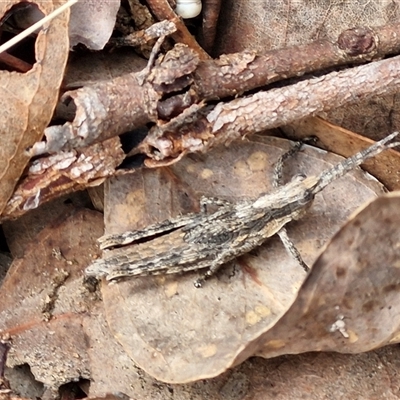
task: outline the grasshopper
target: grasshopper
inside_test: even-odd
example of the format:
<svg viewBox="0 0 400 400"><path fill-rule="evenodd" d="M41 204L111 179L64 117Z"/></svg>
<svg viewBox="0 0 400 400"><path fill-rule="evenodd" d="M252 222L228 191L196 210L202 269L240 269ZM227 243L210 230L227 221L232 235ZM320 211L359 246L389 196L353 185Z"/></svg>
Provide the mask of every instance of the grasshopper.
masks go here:
<svg viewBox="0 0 400 400"><path fill-rule="evenodd" d="M283 186L277 187L270 193L261 196L253 201L249 200L233 203L211 198L201 198L201 212L188 214L149 226L143 230L132 231L114 235L103 236L99 240L101 249L132 244L106 253L103 258L95 261L85 270L88 276L104 277L110 281L118 278L162 274L170 274L208 268L203 277L195 281L195 286L199 287L224 264L258 247L267 239L275 234L279 234L288 222L301 218L307 210L316 195L332 182L361 164L367 159L375 156L384 150L399 145L399 142L390 143L400 132L394 132L383 139L316 176L305 177L299 176ZM206 206L211 203L218 205L217 211L208 214ZM139 240L147 239L144 243L134 243Z"/></svg>

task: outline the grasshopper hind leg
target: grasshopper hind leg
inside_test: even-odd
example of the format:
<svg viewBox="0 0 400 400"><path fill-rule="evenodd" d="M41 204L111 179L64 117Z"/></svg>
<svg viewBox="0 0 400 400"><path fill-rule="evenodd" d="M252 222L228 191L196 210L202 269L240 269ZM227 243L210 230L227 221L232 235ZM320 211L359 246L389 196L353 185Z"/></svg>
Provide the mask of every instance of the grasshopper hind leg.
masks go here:
<svg viewBox="0 0 400 400"><path fill-rule="evenodd" d="M310 268L303 260L301 255L296 247L289 237L286 228L283 228L278 232L277 233L285 248L288 252L298 263L304 270L306 272L310 272Z"/></svg>
<svg viewBox="0 0 400 400"><path fill-rule="evenodd" d="M295 155L300 151L303 144L315 142L315 137L311 137L305 139L302 141L295 142L294 146L288 151L283 154L278 160L275 165L274 169L273 184L274 188L278 188L278 187L283 185L283 170L284 162ZM305 272L309 272L310 268L303 260L300 253L294 244L289 237L285 226L277 233L280 238L285 248L288 252L298 263L304 270Z"/></svg>

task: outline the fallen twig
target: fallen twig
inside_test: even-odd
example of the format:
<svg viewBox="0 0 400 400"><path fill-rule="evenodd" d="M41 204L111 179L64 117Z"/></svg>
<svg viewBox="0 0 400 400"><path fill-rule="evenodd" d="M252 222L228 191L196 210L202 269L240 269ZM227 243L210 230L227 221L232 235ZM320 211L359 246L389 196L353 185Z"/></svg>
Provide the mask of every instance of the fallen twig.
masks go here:
<svg viewBox="0 0 400 400"><path fill-rule="evenodd" d="M137 31L134 32L126 36L115 38L110 38L109 44L116 47L129 46L138 46L143 45L147 43L152 40L156 39L160 37L170 35L176 31L176 26L173 22L168 20L163 20L165 21L158 22L150 26L149 28Z"/></svg>
<svg viewBox="0 0 400 400"><path fill-rule="evenodd" d="M151 167L166 163L170 164L172 159L181 157L182 153L197 152L203 152L219 144L226 143L253 133L287 124L293 121L324 111L331 110L357 100L362 100L372 96L386 95L400 90L400 56L373 63L299 82L295 84L267 91L263 91L247 97L236 99L226 103L220 102L209 113L206 109L196 115L195 119L173 132L169 129L164 129L163 125L155 126L140 145L140 150L153 160L148 160L147 165Z"/></svg>
<svg viewBox="0 0 400 400"><path fill-rule="evenodd" d="M164 129L159 119L167 121L195 103L236 95L281 79L349 62L359 62L400 51L400 29L397 25L373 29L361 28L345 31L334 45L326 41L270 52L264 55L247 52L224 56L217 60L199 61L196 51L179 44L164 56L163 60L154 67L148 79L141 85L140 74L131 74L75 91L67 92L61 100L76 107L75 119L62 126L53 126L46 129L47 142L38 143L32 150L32 155L87 146L91 144L139 127L151 122L160 125L153 130L162 136L160 130ZM390 68L397 63L396 59L389 60L328 75L293 85L254 95L271 102L263 109L270 111L261 115L265 119L258 129L263 129L292 121L322 110L332 109L334 104L341 105L352 100L350 93L357 99L359 89L361 97L378 93L384 94L397 90L388 84L387 79L395 78ZM204 150L210 145L184 146L185 135L180 139L178 133L168 132L175 140L181 140L180 146L175 142L173 152L169 141L162 146L154 140L154 135L149 137L148 144L153 143L160 151L157 158L176 157L178 147L183 151L193 151L194 147ZM369 76L369 69L381 71L386 70L391 74L379 73L372 82L368 80L358 87L352 76L365 73ZM238 99L230 103L218 105L215 111L200 124L206 125L214 121L216 113L224 109L225 115L230 106L238 108ZM247 134L252 133L252 128L245 125L239 129ZM286 103L277 105L277 96L286 97ZM242 99L243 103L252 103L256 97ZM299 110L292 109L293 101L297 102ZM337 100L342 96L334 90L344 91L342 100ZM311 97L315 103L313 109L309 107ZM341 82L340 87L335 88L335 80ZM189 133L194 126L185 128ZM313 93L305 94L310 87ZM219 115L217 125L223 120ZM253 119L258 120L257 114Z"/></svg>
<svg viewBox="0 0 400 400"><path fill-rule="evenodd" d="M260 54L250 51L246 51L239 53L224 55L215 60L206 60L201 62L195 73L195 82L193 88L199 99L211 100L234 96L287 78L300 76L310 72L321 71L336 66L365 62L382 58L391 54L398 54L400 50L400 25L388 25L374 28L364 27L349 29L341 33L337 41L333 43L327 40L321 40L300 46L293 46Z"/></svg>

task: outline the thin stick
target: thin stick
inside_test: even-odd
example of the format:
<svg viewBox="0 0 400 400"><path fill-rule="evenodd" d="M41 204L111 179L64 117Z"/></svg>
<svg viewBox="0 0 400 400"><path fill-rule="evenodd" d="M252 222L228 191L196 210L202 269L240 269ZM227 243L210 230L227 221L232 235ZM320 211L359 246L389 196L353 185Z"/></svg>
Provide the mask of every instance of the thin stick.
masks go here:
<svg viewBox="0 0 400 400"><path fill-rule="evenodd" d="M17 35L2 45L0 47L0 53L4 52L34 32L39 28L40 28L46 23L51 20L70 7L74 4L78 2L78 0L69 0L57 9L34 24Z"/></svg>

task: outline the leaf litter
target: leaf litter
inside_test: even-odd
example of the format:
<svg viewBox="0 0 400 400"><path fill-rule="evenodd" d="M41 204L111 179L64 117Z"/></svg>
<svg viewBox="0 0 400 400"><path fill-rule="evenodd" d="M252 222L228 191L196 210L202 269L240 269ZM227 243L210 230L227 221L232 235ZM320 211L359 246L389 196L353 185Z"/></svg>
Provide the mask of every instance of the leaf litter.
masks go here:
<svg viewBox="0 0 400 400"><path fill-rule="evenodd" d="M309 392L310 384L316 399L326 394L374 398L377 389L390 395L392 389L369 388L367 376L359 372L359 366L367 365L364 370L395 383L393 347L355 356L307 355L296 358L284 356L266 363L258 359L245 360L254 355L269 358L279 355L312 351L362 352L399 341L397 322L397 193L380 197L351 217L353 211L372 197L384 194L381 186L358 171L321 194L304 220L290 224L290 235L309 264L315 262L311 274L306 278L301 270L286 254L278 240L268 241L258 252L244 256L223 271L200 292L191 286L195 274L164 278L147 278L110 285L101 284L102 303L93 282L83 281L83 270L92 259L100 256L94 241L103 234L101 216L95 212L62 205L63 212L43 217L37 227L27 222L27 244L11 246L21 259L15 259L0 289L0 330L13 338L6 368L26 363L39 381L55 392L62 383L91 379L90 395L95 396L118 390L139 399L174 393L183 397L204 398L204 391L232 398L269 398L271 386L275 386L273 398L286 398ZM108 233L139 227L183 213L198 210L198 200L202 193L229 199L255 197L269 188L271 166L288 143L256 136L251 142L234 142L227 148L216 148L205 154L192 154L166 169L136 171L130 175L116 177L105 183L105 226ZM29 160L24 150L39 140L52 115L68 52L66 25L68 17L64 14L36 39L36 59L30 74L1 72L7 81L3 109L8 111L11 89L25 105L12 110L28 110L33 119L23 125L10 129L12 139L21 138L19 151L9 148L4 169L2 203L4 208L17 183L24 188L20 177ZM68 173L52 170L51 157L68 157L67 152L39 157L37 162L45 172L41 179L25 187L35 191L36 183L51 193L44 201L67 195L71 191L102 183L107 176L115 175L123 155L120 151L119 139L114 138L108 160L102 161L104 153L100 145L97 159L106 172L99 175L83 174L80 182L62 183ZM310 174L338 161L333 155L309 148L288 164L287 180L300 171ZM391 189L398 185L395 151L370 165ZM226 23L216 41L252 48L263 35L258 29L253 43L242 44L249 37L236 28L227 41L225 34L236 24ZM166 137L183 123L178 119L166 124L158 119L150 100L144 115ZM333 125L329 148L346 154L346 144L358 141ZM337 21L334 32L353 26L354 14L349 11L336 18L336 5L326 15L326 21ZM372 10L366 7L362 21L384 24L390 20L390 10ZM374 131L385 132L381 119L369 117L377 111L369 111L358 130L372 132L371 125L382 124ZM178 94L171 102L162 104L163 115L176 111L187 99ZM220 375L204 384L163 385L134 365L136 364L160 380L170 382L190 382ZM326 377L333 365L343 372L344 386ZM22 199L32 199L24 211L41 203L37 193L24 192ZM69 91L92 82L90 76L67 83ZM334 120L349 127L361 123L336 113ZM187 150L177 136L172 142L180 160ZM208 133L199 129L200 136L183 136L197 146L197 139L206 140ZM118 79L111 64L106 71L110 76L99 80L107 87L109 78ZM155 157L146 165L157 166L157 155L149 148L148 156ZM183 51L192 61L191 71L198 69L197 58ZM324 130L315 119L309 119L309 128ZM37 2L41 10L48 13L53 4ZM255 58L248 53L238 72ZM286 39L293 40L289 17ZM247 19L254 22L247 7L241 29ZM4 224L5 230L11 233L13 221ZM199 111L184 116L195 119L203 110ZM315 36L324 37L326 33L322 26ZM247 5L255 11L259 5L250 1ZM87 151L71 147L75 155ZM131 9L144 6L129 1ZM164 97L156 91L154 103ZM325 5L310 7L311 14ZM29 122L38 128L34 136ZM49 53L58 57L46 62ZM111 84L105 98L114 92ZM9 2L3 13L16 2ZM43 103L49 106L43 114ZM208 60L200 53L201 62ZM233 3L232 16L237 11Z"/></svg>

